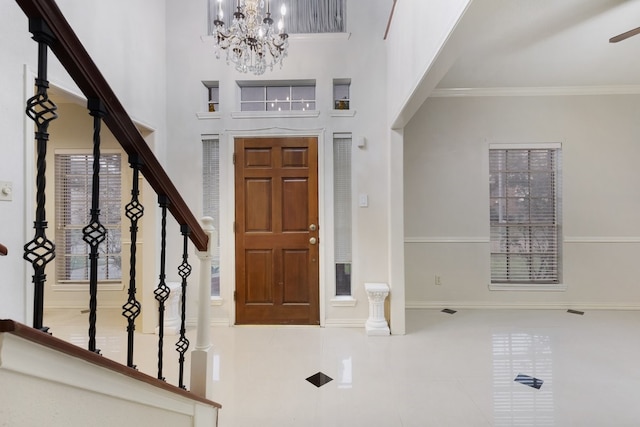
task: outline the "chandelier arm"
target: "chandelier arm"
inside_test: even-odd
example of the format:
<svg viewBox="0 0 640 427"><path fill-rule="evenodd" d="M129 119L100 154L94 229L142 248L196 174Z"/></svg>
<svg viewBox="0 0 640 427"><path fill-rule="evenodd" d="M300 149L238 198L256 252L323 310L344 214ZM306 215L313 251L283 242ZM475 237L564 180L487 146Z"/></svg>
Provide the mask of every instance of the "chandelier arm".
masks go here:
<svg viewBox="0 0 640 427"><path fill-rule="evenodd" d="M288 33L275 31L269 8L269 1L266 2L266 13L264 3L257 0L246 0L242 3L238 0L236 10L233 14L233 20L227 28L224 22L218 18L214 22L214 32L216 57L220 59L220 52L225 51L227 64L233 63L237 71L245 73L251 72L257 75L263 74L268 67L271 71L274 65L279 63L282 68L282 61L287 56L288 42Z"/></svg>

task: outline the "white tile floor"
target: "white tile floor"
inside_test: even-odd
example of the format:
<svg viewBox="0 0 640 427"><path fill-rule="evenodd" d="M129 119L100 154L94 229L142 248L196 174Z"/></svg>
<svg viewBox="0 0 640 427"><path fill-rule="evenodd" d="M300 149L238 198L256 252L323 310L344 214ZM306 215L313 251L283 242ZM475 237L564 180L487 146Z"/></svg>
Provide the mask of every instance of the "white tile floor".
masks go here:
<svg viewBox="0 0 640 427"><path fill-rule="evenodd" d="M584 315L569 314L565 311L487 310L461 310L452 315L433 310L408 310L407 315L408 334L404 336L367 337L361 329L252 327L211 328L214 351L214 399L222 404L220 423L221 427L267 426L382 426L386 427L431 426L640 426L640 312L587 311ZM98 345L105 356L121 361L126 359L125 323L115 311L101 310L98 315ZM46 312L45 322L56 336L86 347L85 313L55 310ZM141 370L155 376L156 336L140 334L136 343L136 362ZM165 338L165 374L169 383L177 383L177 354L174 350L175 336ZM514 382L518 374L530 375L544 381L539 390ZM304 379L320 371L334 379L319 389ZM196 339L190 330L192 346Z"/></svg>

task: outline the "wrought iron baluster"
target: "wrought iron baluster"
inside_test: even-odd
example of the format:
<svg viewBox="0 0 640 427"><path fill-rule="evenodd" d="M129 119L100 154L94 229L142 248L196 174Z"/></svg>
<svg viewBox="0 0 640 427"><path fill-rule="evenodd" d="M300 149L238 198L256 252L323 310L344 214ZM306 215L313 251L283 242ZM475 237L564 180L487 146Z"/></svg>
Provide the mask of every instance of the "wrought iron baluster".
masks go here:
<svg viewBox="0 0 640 427"><path fill-rule="evenodd" d="M29 29L38 45L38 75L35 80L36 94L27 101L26 108L26 115L36 124L35 139L37 143L36 205L34 227L35 231L33 240L25 244L23 258L31 263L34 270L33 280L34 288L34 300L33 327L47 332L48 328L43 326L44 285L46 281L45 266L55 258L55 244L46 235L47 224L45 207L46 171L46 161L47 143L49 138L48 127L50 122L58 117L56 112L57 108L54 102L49 99L47 91L49 84L47 77L47 57L48 45L55 42L55 38L46 24L41 19L31 19L29 23Z"/></svg>
<svg viewBox="0 0 640 427"><path fill-rule="evenodd" d="M182 279L181 294L181 303L180 305L181 317L180 338L176 344L176 348L179 353L179 388L186 389L184 382L184 356L189 346L189 340L185 337L186 329L186 303L187 279L191 273L192 268L188 261L188 237L190 233L188 225L181 225L181 232L183 236L183 249L182 262L179 268L179 274Z"/></svg>
<svg viewBox="0 0 640 427"><path fill-rule="evenodd" d="M165 284L166 252L166 227L167 209L170 203L168 197L164 195L158 195L158 202L162 212L161 233L161 248L160 269L159 282L158 286L154 291L155 298L159 303L158 358L158 374L157 378L164 381L166 379L162 376L163 360L164 319L165 305L170 293L170 288Z"/></svg>
<svg viewBox="0 0 640 427"><path fill-rule="evenodd" d="M96 346L97 295L98 269L98 247L106 238L107 231L100 221L100 206L99 202L100 190L100 135L102 118L106 115L106 111L101 101L97 99L88 99L88 107L90 114L94 119L93 146L92 194L90 217L90 221L88 225L83 228L83 240L90 246L89 263L90 270L89 281L90 302L89 303L89 340L88 349L93 352L100 353Z"/></svg>
<svg viewBox="0 0 640 427"><path fill-rule="evenodd" d="M125 209L126 215L131 221L130 231L131 235L130 266L130 276L128 294L128 301L123 306L123 316L127 318L128 323L127 330L128 336L127 359L127 366L135 369L137 367L133 364L135 320L141 312L141 304L136 298L136 273L137 251L137 242L138 222L142 217L144 213L144 208L139 201L139 172L143 164L142 160L136 155L129 156L129 162L133 171L133 180L131 193L132 197Z"/></svg>

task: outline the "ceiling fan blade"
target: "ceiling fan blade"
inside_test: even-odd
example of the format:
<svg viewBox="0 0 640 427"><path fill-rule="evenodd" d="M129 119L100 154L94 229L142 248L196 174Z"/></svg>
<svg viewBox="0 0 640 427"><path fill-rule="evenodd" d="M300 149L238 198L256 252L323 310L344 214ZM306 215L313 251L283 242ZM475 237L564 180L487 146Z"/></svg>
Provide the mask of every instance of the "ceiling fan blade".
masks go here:
<svg viewBox="0 0 640 427"><path fill-rule="evenodd" d="M640 27L634 29L618 35L609 39L610 44L611 43L616 43L623 40L635 35L640 34Z"/></svg>

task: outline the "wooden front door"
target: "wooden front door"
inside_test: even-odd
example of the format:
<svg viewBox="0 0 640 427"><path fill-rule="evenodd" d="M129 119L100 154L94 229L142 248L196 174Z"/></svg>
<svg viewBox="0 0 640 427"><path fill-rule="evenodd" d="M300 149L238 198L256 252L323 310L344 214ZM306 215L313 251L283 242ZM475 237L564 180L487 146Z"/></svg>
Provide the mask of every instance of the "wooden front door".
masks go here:
<svg viewBox="0 0 640 427"><path fill-rule="evenodd" d="M236 324L296 324L319 325L319 259L318 226L318 161L317 138L305 137L287 138L240 138L235 140L235 178L236 222L235 226L236 262Z"/></svg>

